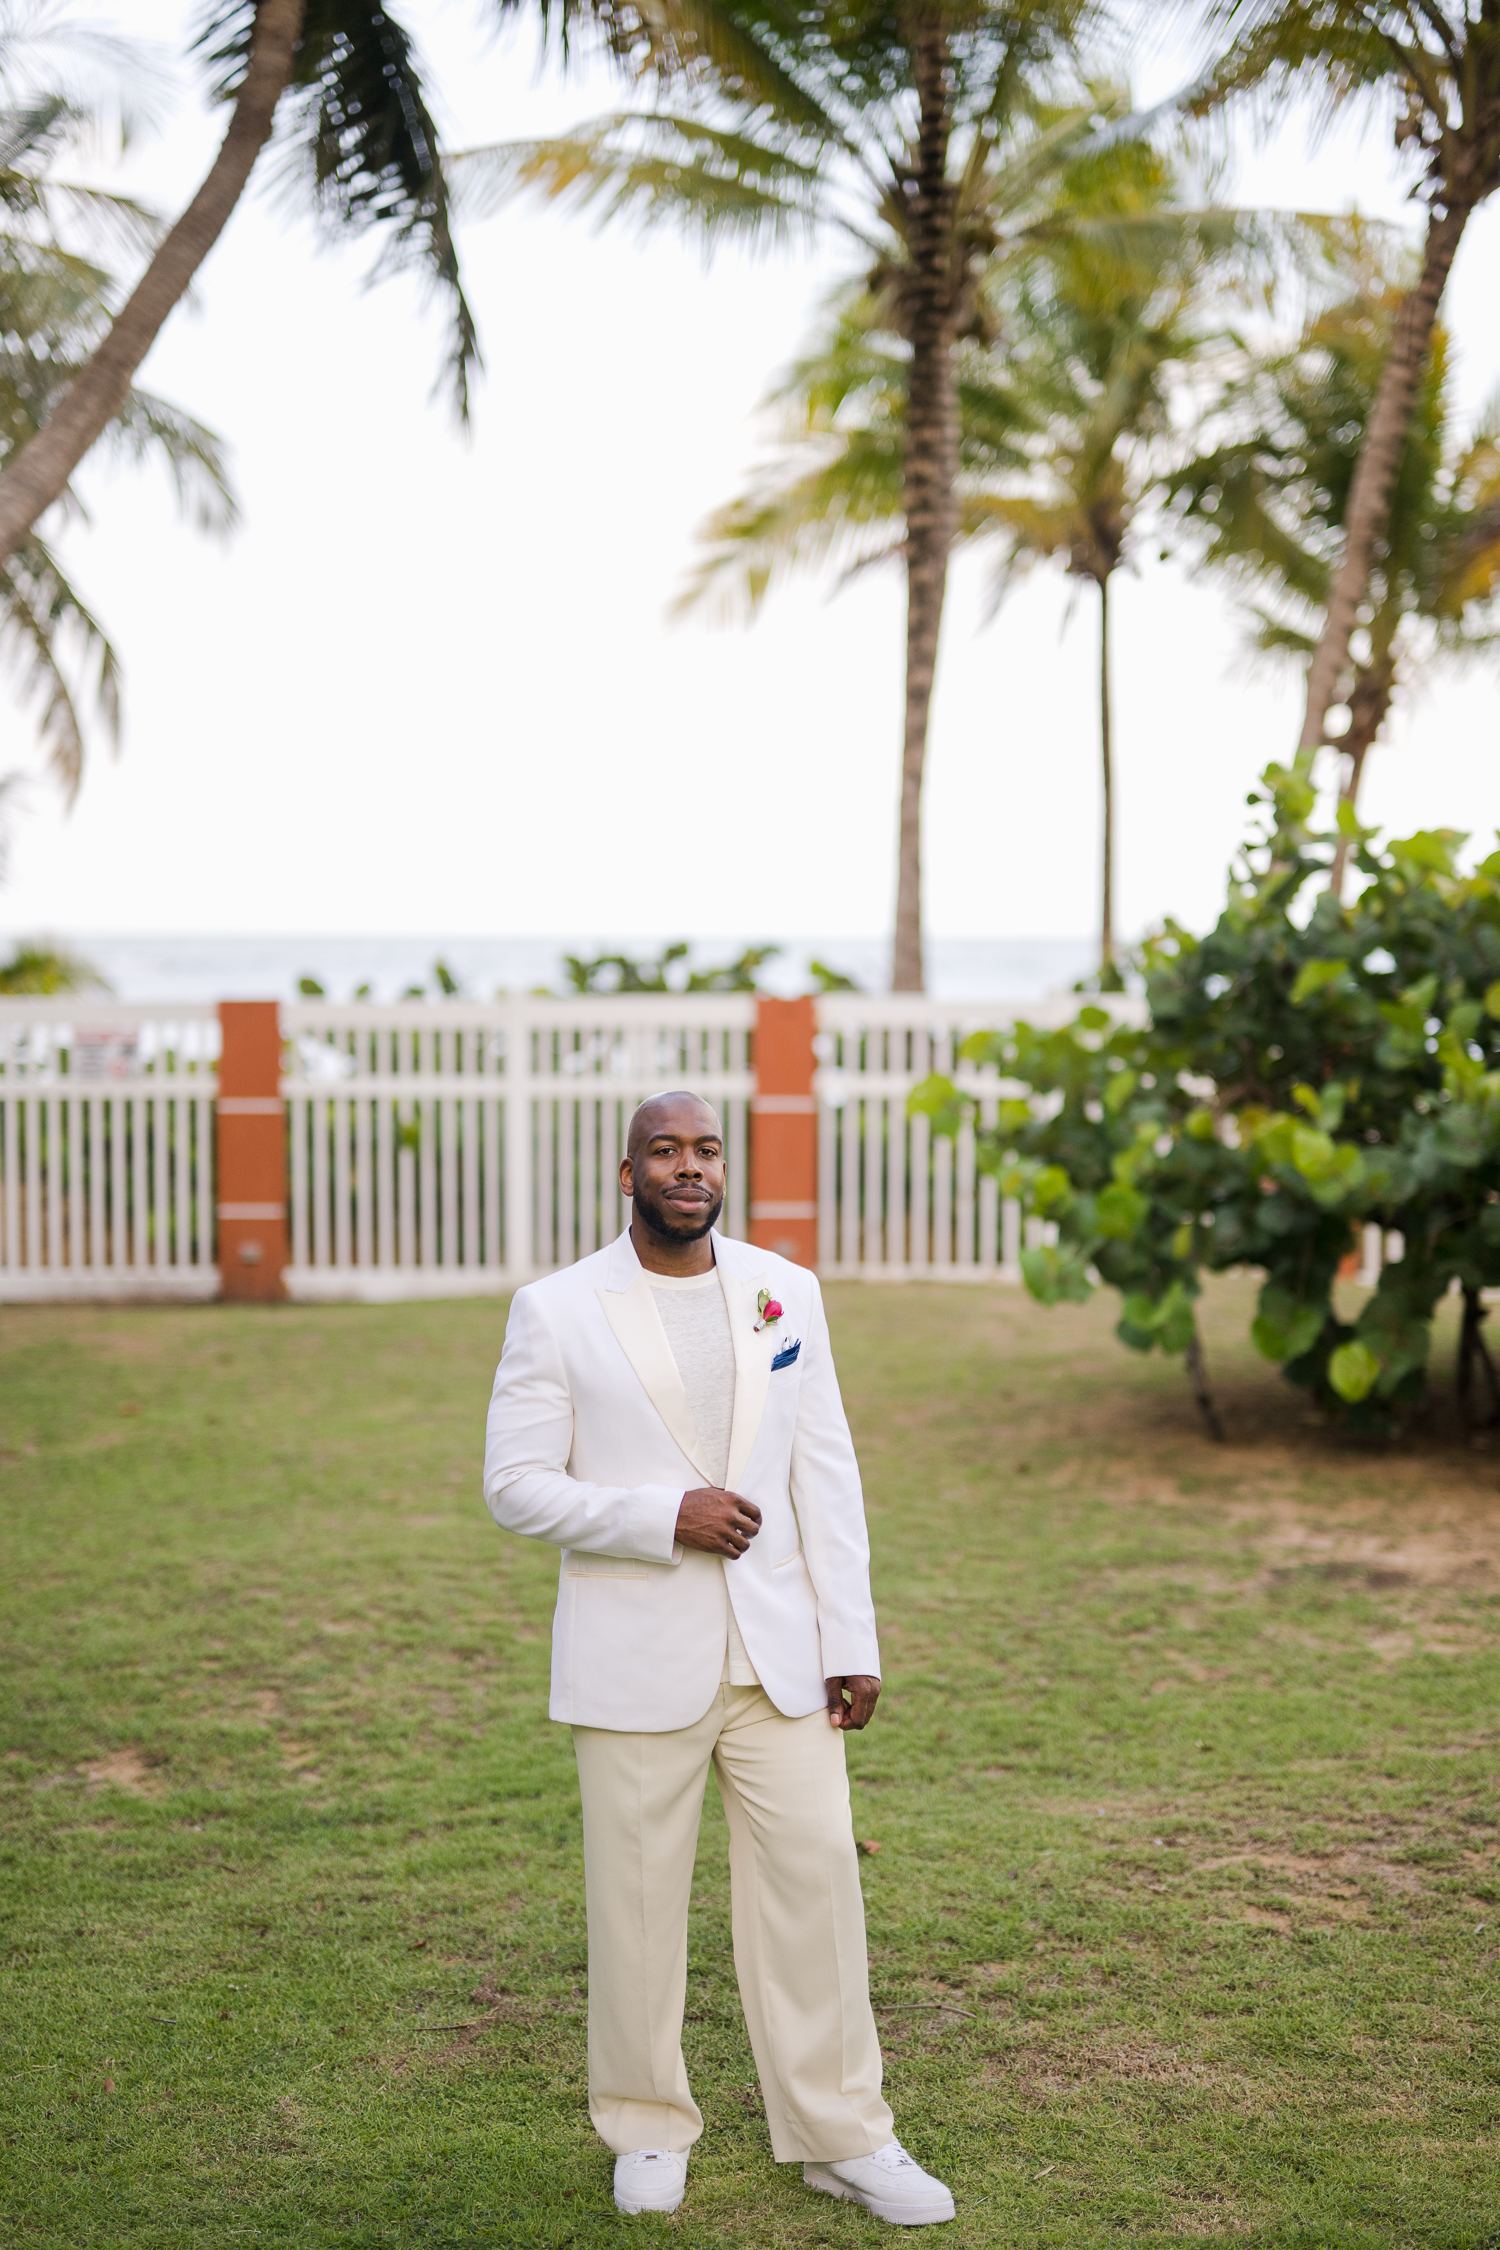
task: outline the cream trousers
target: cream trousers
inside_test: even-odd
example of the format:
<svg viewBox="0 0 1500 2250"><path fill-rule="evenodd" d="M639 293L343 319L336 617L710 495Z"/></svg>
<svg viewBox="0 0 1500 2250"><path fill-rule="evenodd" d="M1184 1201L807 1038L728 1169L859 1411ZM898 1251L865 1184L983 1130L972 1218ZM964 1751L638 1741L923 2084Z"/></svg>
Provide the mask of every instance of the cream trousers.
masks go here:
<svg viewBox="0 0 1500 2250"><path fill-rule="evenodd" d="M822 1712L794 1720L780 1714L761 1688L725 1685L692 1727L658 1733L573 1728L583 1809L589 1960L589 2102L595 2128L614 2153L649 2147L686 2152L702 2132L702 2117L690 2094L680 2045L686 1982L688 1906L708 1765L715 1769L729 1829L733 1947L737 1975L776 2161L838 2161L870 2153L893 2138L893 2117L881 2094L882 2064L868 1990L865 1927L842 1738Z"/></svg>

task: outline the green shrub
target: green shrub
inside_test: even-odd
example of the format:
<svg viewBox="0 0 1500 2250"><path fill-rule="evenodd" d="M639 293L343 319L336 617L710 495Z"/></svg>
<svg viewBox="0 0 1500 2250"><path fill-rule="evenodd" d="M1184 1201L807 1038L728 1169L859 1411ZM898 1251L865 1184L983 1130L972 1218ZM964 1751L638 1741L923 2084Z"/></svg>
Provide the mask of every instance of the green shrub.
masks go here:
<svg viewBox="0 0 1500 2250"><path fill-rule="evenodd" d="M1467 1404L1479 1369L1498 1408L1500 1391L1480 1333L1482 1289L1500 1284L1500 851L1464 875L1456 858L1466 839L1450 831L1426 831L1379 849L1364 831L1355 858L1366 884L1352 907L1311 891L1327 867L1305 844L1285 854L1290 822L1280 818L1272 836L1250 850L1215 929L1201 940L1171 923L1142 950L1150 1021L1140 1029L1090 1005L1065 1029L1044 1033L1024 1023L967 1041L964 1059L997 1071L998 1118L977 1128L978 1163L1056 1237L1024 1252L1025 1283L1042 1302L1082 1298L1101 1282L1121 1292L1120 1339L1137 1349L1187 1353L1207 1408L1193 1309L1202 1273L1247 1265L1265 1271L1252 1340L1326 1411L1369 1435L1390 1434L1425 1396L1433 1311L1455 1284L1466 1300L1458 1380ZM1400 1237L1356 1320L1341 1319L1332 1299L1336 1272L1366 1224ZM946 1133L979 1116L974 1098L946 1079L928 1079L911 1101ZM1289 784L1273 773L1278 816Z"/></svg>

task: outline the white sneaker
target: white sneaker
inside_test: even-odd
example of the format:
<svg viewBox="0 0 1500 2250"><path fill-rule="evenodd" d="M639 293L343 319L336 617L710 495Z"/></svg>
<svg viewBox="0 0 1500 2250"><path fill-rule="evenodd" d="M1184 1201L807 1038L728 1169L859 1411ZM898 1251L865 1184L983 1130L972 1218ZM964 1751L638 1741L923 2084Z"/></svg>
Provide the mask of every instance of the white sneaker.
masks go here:
<svg viewBox="0 0 1500 2250"><path fill-rule="evenodd" d="M927 2225L954 2220L955 2206L948 2187L924 2171L898 2142L894 2141L867 2156L833 2163L806 2163L802 2171L805 2185L857 2203L882 2220L901 2225Z"/></svg>
<svg viewBox="0 0 1500 2250"><path fill-rule="evenodd" d="M614 2202L620 2212L633 2215L645 2212L671 2213L679 2207L684 2198L687 2168L687 2154L654 2149L643 2149L619 2155L614 2168Z"/></svg>

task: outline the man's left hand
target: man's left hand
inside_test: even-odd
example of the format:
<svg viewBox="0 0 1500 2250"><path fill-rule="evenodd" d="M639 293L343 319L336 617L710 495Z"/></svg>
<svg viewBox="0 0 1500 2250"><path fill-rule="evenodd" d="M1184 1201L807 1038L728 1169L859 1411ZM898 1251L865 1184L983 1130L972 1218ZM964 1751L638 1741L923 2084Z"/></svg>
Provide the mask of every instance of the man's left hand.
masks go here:
<svg viewBox="0 0 1500 2250"><path fill-rule="evenodd" d="M863 1729L872 1717L882 1684L877 1676L850 1675L826 1679L828 1713L831 1724L837 1728L856 1731Z"/></svg>

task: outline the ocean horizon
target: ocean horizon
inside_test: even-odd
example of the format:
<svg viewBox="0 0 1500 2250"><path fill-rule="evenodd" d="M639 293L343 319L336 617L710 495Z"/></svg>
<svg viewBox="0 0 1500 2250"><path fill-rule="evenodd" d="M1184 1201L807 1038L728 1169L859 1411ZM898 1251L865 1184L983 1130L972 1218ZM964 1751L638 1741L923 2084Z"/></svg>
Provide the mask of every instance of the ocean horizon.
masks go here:
<svg viewBox="0 0 1500 2250"><path fill-rule="evenodd" d="M621 953L638 960L656 958L671 939L644 937L475 936L434 933L410 935L50 932L47 938L88 960L121 1000L146 1003L297 997L300 979L314 978L332 1000L348 1000L364 984L375 1002L396 1000L415 985L436 993L435 963L442 960L466 997L488 1000L498 993L567 989L563 957ZM1069 989L1095 965L1097 941L1084 937L936 938L927 941L928 992L940 1001L1029 1003ZM779 948L760 970L760 983L769 992L794 993L810 988L810 963L817 959L873 994L889 989L890 940L884 937L726 937L692 940L688 963L698 971L728 963L750 946L773 943Z"/></svg>

